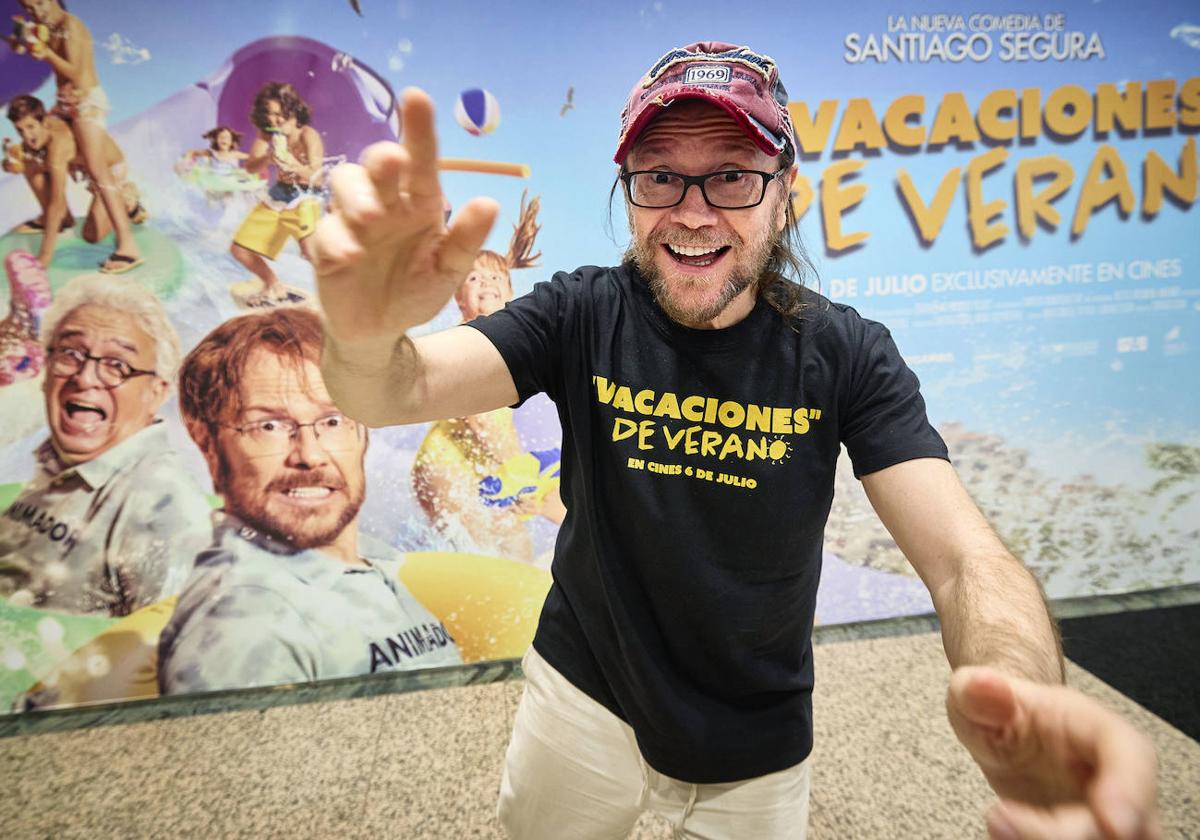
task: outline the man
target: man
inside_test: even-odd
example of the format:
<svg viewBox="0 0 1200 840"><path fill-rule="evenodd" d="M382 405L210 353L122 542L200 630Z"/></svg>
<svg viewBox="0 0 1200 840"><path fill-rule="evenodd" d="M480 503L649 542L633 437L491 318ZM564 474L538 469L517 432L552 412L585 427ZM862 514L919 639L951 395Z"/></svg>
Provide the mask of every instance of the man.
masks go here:
<svg viewBox="0 0 1200 840"><path fill-rule="evenodd" d="M1099 705L1066 688L1056 634L1036 581L1005 549L958 483L917 389L885 328L784 278L783 272L803 259L787 240L796 145L775 63L745 47L703 42L665 54L635 85L622 115L617 154L634 243L623 266L562 272L488 318L413 340L405 332L435 315L467 272L497 213L494 201L472 200L447 230L441 221L431 103L420 91L405 94L405 148L377 144L357 166L334 172L334 212L318 229L313 251L327 334L322 364L331 393L345 412L373 426L479 413L546 391L557 403L563 428L562 494L568 513L557 542L552 585L525 668L527 681L501 783L500 818L513 837L623 837L646 806L670 816L682 837L803 837L807 820L812 683L811 631L822 540L839 446L844 443L876 509L932 593L953 668L946 706L954 729L1003 801L987 818L993 837L1158 837L1154 753L1146 739Z"/></svg>
<svg viewBox="0 0 1200 840"><path fill-rule="evenodd" d="M66 191L69 178L87 181L92 196L82 233L86 242L95 243L107 237L113 228L96 180L90 176L69 126L59 117L46 113L43 103L34 96L18 96L9 104L7 115L22 139L24 176L40 207L40 214L20 227L21 232L42 233L42 242L37 256L43 267L50 267L58 236L71 230L75 223L67 202ZM132 224L141 224L149 216L140 203L136 186L127 179L127 168L123 154L111 136L104 132L102 142L102 164L120 193L122 209ZM5 171L15 171L7 159L4 164Z"/></svg>
<svg viewBox="0 0 1200 840"><path fill-rule="evenodd" d="M59 0L21 0L21 5L34 20L48 27L50 37L46 43L35 45L30 52L31 57L46 61L54 72L57 86L57 100L53 112L69 127L95 196L103 206L110 220L116 241L114 251L99 265L102 273L121 274L140 266L144 261L134 236L122 185L112 172L108 144L111 140L105 127L110 104L96 71L93 39L90 30L80 19L67 11Z"/></svg>
<svg viewBox="0 0 1200 840"><path fill-rule="evenodd" d="M276 178L267 195L250 213L236 232L231 249L233 257L263 282L263 290L246 302L252 307L276 305L293 301L292 295L266 261L276 259L289 239L296 239L303 255L308 258L308 238L314 231L321 212L317 181L324 163L324 147L319 133L310 125L311 115L309 107L292 85L280 82L270 82L259 89L250 118L259 131L244 166L249 174L267 177L269 167L275 167Z"/></svg>
<svg viewBox="0 0 1200 840"><path fill-rule="evenodd" d="M47 361L43 388L50 436L37 450L38 472L0 519L0 593L16 604L81 614L123 616L177 592L198 550L205 546L210 507L171 447L165 425L155 416L167 398L181 357L178 337L157 299L135 281L91 275L72 280L58 292L40 328Z"/></svg>
<svg viewBox="0 0 1200 840"><path fill-rule="evenodd" d="M162 693L181 693L317 680L389 670L460 664L462 658L445 628L399 583L395 551L358 534L357 517L365 496L364 462L367 440L365 428L340 414L325 390L318 369L322 331L316 313L290 307L236 318L216 328L187 355L181 372L181 414L207 462L216 488L226 501L211 548L200 554L170 621L160 638L158 679Z"/></svg>

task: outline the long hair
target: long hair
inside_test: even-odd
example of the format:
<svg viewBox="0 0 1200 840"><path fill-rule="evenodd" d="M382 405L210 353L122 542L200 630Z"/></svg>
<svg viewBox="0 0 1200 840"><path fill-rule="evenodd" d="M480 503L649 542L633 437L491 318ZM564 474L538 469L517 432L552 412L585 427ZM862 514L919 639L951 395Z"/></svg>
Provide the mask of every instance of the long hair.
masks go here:
<svg viewBox="0 0 1200 840"><path fill-rule="evenodd" d="M203 139L209 141L210 149L214 151L219 151L218 138L221 132L229 132L231 139L231 148L236 149L240 147L242 137L241 133L227 126L217 126L201 135Z"/></svg>
<svg viewBox="0 0 1200 840"><path fill-rule="evenodd" d="M476 264L499 271L510 277L511 287L511 271L536 266L542 252L531 253L540 227L536 222L537 216L540 209L540 196L535 196L527 203L527 191L523 191L518 221L515 225L506 254L502 255L494 251L481 250L475 260Z"/></svg>

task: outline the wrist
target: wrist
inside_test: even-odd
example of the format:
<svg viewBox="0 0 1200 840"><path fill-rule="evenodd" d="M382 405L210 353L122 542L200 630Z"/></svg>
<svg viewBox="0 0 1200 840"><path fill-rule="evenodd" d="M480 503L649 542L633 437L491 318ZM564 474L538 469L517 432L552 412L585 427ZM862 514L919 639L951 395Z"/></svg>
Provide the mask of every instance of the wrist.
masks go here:
<svg viewBox="0 0 1200 840"><path fill-rule="evenodd" d="M393 336L337 338L326 328L324 332L323 358L327 358L337 366L353 374L365 376L378 376L389 370L393 359L402 343L407 340L407 335Z"/></svg>

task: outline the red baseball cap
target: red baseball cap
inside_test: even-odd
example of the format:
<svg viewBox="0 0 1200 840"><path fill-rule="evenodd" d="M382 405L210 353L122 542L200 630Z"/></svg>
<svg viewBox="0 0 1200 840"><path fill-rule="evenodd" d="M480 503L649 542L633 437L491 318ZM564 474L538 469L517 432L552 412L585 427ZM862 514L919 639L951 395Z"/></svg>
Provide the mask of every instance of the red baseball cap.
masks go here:
<svg viewBox="0 0 1200 840"><path fill-rule="evenodd" d="M644 128L674 102L684 100L704 100L722 107L739 125L756 146L769 155L776 156L789 146L796 150L794 132L787 107L788 95L780 79L774 60L747 47L706 40L671 50L659 59L633 87L621 116L621 131L614 161L621 165Z"/></svg>

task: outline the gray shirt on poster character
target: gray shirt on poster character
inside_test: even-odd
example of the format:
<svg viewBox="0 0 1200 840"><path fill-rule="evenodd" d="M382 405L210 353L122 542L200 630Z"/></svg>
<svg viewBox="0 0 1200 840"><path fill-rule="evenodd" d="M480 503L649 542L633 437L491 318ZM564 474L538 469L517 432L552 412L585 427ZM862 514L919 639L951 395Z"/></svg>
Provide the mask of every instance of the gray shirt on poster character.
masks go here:
<svg viewBox="0 0 1200 840"><path fill-rule="evenodd" d="M171 447L162 421L147 426L92 460L70 466L61 463L49 439L37 449L38 472L0 517L0 596L16 604L79 614L122 616L176 593L190 571L196 553L211 541L211 506Z"/></svg>
<svg viewBox="0 0 1200 840"><path fill-rule="evenodd" d="M365 566L351 567L315 548L297 552L226 514L216 528L216 545L200 554L171 619L160 637L158 677L161 693L170 694L303 682L386 671L462 664L461 655L445 626L411 595L396 576L402 561L395 549L360 534L358 540Z"/></svg>

